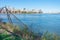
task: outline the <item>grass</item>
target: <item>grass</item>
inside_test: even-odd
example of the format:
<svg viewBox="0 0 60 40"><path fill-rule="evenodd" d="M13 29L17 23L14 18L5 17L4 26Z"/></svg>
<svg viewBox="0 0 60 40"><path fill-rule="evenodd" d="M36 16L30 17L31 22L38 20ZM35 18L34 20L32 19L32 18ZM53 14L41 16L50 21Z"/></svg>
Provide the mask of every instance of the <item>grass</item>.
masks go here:
<svg viewBox="0 0 60 40"><path fill-rule="evenodd" d="M42 35L41 40L60 40L60 36L55 35L57 34L52 34L48 32L46 32Z"/></svg>
<svg viewBox="0 0 60 40"><path fill-rule="evenodd" d="M48 32L45 32L42 36L34 35L36 34L30 31L29 32L27 27L26 27L22 30L17 26L14 27L14 25L7 23L3 24L5 25L7 29L11 31L13 33L15 33L13 34L10 33L5 30L3 33L0 33L0 40L60 40L60 36L55 35L57 34L52 34ZM16 34L19 36L13 35ZM0 29L2 29L1 27L0 25ZM4 30L5 29L3 29L3 30Z"/></svg>

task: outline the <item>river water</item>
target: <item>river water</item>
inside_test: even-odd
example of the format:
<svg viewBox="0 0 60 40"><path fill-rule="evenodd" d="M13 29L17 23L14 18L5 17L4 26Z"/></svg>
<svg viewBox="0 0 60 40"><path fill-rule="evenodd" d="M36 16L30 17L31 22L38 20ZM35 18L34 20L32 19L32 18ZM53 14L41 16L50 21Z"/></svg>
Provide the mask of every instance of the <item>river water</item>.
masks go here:
<svg viewBox="0 0 60 40"><path fill-rule="evenodd" d="M24 23L29 26L29 28L33 31L37 33L40 32L44 32L49 31L50 33L54 33L60 35L60 14L13 14ZM3 22L8 22L7 15L5 14L0 14L0 18L4 19L3 20ZM10 14L10 16L13 22L16 23L16 20L14 16Z"/></svg>

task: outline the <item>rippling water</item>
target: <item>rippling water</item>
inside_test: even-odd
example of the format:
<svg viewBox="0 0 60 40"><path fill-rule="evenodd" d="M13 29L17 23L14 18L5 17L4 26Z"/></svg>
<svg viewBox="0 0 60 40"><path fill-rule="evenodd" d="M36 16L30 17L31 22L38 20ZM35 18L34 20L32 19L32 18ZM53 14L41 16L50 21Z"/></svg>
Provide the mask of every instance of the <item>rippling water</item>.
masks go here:
<svg viewBox="0 0 60 40"><path fill-rule="evenodd" d="M48 31L52 33L56 33L56 34L60 35L60 14L13 14L18 18L24 23L29 26L29 28L33 30L33 31L38 33L39 32L43 32ZM5 14L0 14L0 18L2 18L4 22L8 22L7 15ZM13 22L16 23L16 19L11 15L10 15L12 19Z"/></svg>

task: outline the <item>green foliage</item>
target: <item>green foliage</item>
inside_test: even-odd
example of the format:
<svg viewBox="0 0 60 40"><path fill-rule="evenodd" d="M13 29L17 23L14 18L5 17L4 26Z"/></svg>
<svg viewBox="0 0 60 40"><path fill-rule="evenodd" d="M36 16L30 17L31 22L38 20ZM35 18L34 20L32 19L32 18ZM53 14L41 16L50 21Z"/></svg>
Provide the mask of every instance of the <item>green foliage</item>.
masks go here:
<svg viewBox="0 0 60 40"><path fill-rule="evenodd" d="M0 40L22 40L22 38L15 36L7 34L7 32L3 32L5 33L1 33L0 36Z"/></svg>
<svg viewBox="0 0 60 40"><path fill-rule="evenodd" d="M26 26L22 31L18 26L14 27L12 26L14 25L8 24L4 24L7 25L9 28L9 30L10 28L13 33L18 35L19 36L15 36L11 34L10 34L6 31L2 33L0 33L0 40L60 40L60 36L55 35L57 34L52 34L47 31L48 32L45 32L40 38L38 35L34 35L36 34L28 30L28 28ZM0 25L0 27L1 27L1 26Z"/></svg>
<svg viewBox="0 0 60 40"><path fill-rule="evenodd" d="M10 35L7 34L7 32L3 32L5 33L0 33L0 40L4 40L8 38L10 39Z"/></svg>
<svg viewBox="0 0 60 40"><path fill-rule="evenodd" d="M42 34L41 40L60 40L60 37L55 34L55 35L48 32L45 32L43 36Z"/></svg>

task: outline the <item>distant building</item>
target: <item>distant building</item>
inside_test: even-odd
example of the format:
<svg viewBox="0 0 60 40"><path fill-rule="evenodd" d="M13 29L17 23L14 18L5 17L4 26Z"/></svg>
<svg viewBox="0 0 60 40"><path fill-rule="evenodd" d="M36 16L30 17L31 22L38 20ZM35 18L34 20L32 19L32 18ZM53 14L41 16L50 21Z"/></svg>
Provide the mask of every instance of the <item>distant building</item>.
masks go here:
<svg viewBox="0 0 60 40"><path fill-rule="evenodd" d="M26 8L23 8L23 10L13 8L9 7L5 7L8 9L9 13L43 13L43 12L40 8L40 10L33 9L31 10L27 10ZM6 9L4 8L1 12L1 7L0 9L0 13L6 13Z"/></svg>
<svg viewBox="0 0 60 40"><path fill-rule="evenodd" d="M43 13L41 9L37 12L39 13Z"/></svg>

